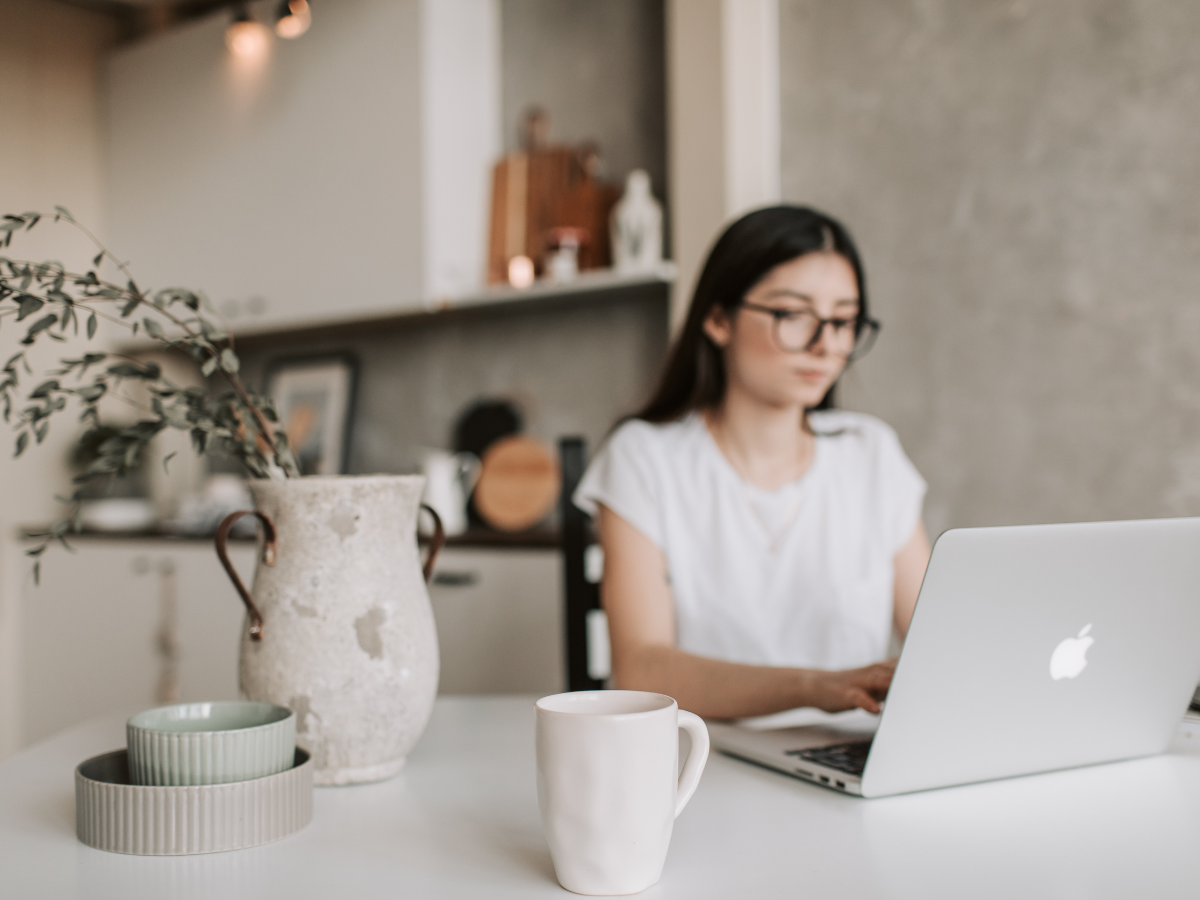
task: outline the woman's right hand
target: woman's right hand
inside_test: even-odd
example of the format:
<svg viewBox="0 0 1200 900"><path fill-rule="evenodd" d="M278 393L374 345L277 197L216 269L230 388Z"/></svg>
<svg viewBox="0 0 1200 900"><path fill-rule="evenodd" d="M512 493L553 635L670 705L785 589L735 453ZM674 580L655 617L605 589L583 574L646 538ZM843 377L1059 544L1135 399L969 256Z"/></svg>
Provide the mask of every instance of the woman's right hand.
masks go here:
<svg viewBox="0 0 1200 900"><path fill-rule="evenodd" d="M857 669L838 671L813 671L812 704L827 712L839 712L860 707L870 713L879 713L881 709L880 703L885 699L895 670L896 660L892 659L880 663Z"/></svg>

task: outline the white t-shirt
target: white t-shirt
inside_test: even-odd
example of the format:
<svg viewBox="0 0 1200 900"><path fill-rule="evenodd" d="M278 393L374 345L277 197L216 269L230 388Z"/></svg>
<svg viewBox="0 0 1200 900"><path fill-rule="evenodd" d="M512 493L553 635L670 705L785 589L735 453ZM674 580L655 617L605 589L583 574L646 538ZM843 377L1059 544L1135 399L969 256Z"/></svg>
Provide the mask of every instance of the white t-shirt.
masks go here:
<svg viewBox="0 0 1200 900"><path fill-rule="evenodd" d="M592 516L601 503L635 527L665 554L675 604L677 646L690 653L743 663L839 670L867 665L884 659L892 627L894 555L907 542L919 522L926 484L904 453L893 430L879 419L860 413L836 410L811 413L810 422L817 435L813 460L804 477L773 492L747 485L724 457L698 413L661 426L634 419L618 427L592 462L572 499Z"/></svg>

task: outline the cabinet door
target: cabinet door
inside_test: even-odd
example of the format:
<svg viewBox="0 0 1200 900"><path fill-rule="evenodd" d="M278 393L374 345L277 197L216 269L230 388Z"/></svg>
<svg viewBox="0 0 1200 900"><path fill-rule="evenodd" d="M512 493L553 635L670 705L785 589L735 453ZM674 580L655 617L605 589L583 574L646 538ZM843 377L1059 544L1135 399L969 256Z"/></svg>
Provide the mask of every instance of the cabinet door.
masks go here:
<svg viewBox="0 0 1200 900"><path fill-rule="evenodd" d="M41 585L26 584L21 613L22 693L22 736L27 744L106 712L159 705L165 702L237 698L237 648L244 609L207 542L183 543L78 539L73 554L49 552L42 565ZM231 556L248 581L253 572L254 548L248 543L231 548Z"/></svg>
<svg viewBox="0 0 1200 900"><path fill-rule="evenodd" d="M74 554L53 553L43 562L41 586L27 584L21 614L23 739L28 744L103 713L169 703L237 698L237 654L245 609L207 542L76 540ZM442 553L430 592L439 636L442 693L551 693L563 690L561 555L555 550L470 550L453 548ZM255 561L254 545L245 543L230 547L231 557L247 584L252 580Z"/></svg>
<svg viewBox="0 0 1200 900"><path fill-rule="evenodd" d="M320 22L287 52L276 52L253 74L233 68L222 37L229 17L214 15L118 48L106 59L104 76L109 212L106 234L113 251L130 260L139 284L182 285L205 292L233 329L264 328L419 305L422 297L422 233L421 34L417 4L384 0L321 3Z"/></svg>
<svg viewBox="0 0 1200 900"><path fill-rule="evenodd" d="M178 596L178 688L181 701L197 701L238 699L240 695L238 680L238 658L245 613L245 607L220 563L211 542L205 541L187 545L171 556L175 565ZM246 586L252 585L256 562L255 546L251 543L240 542L229 547L230 557Z"/></svg>
<svg viewBox="0 0 1200 900"><path fill-rule="evenodd" d="M450 548L439 558L430 592L438 632L441 661L440 692L447 694L534 693L543 695L563 691L564 679L561 554L556 550L472 549Z"/></svg>
<svg viewBox="0 0 1200 900"><path fill-rule="evenodd" d="M134 562L145 550L109 542L78 540L73 555L52 548L42 561L40 587L27 582L22 609L21 625L23 738L26 743L34 742L94 716L122 708L154 705L156 670L155 640L159 617L157 589L151 579L138 577Z"/></svg>

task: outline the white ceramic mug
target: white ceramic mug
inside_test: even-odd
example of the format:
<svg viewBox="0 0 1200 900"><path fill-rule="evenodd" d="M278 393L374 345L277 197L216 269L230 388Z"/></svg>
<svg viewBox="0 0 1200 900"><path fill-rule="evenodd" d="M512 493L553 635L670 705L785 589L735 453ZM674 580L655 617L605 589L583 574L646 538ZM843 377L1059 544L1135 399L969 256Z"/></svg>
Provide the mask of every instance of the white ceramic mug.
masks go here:
<svg viewBox="0 0 1200 900"><path fill-rule="evenodd" d="M680 710L672 698L660 694L634 691L587 691L558 694L543 698L536 703L537 786L541 816L558 880L565 889L585 895L626 895L640 892L656 883L662 872L674 822L696 789L709 753L708 731L699 716ZM683 771L679 773L679 728L688 731L692 744Z"/></svg>
<svg viewBox="0 0 1200 900"><path fill-rule="evenodd" d="M475 455L468 453L453 454L440 450L427 450L422 456L422 469L427 481L423 501L437 512L447 535L457 535L466 531L468 524L466 510L467 499L474 488L480 472L480 461Z"/></svg>

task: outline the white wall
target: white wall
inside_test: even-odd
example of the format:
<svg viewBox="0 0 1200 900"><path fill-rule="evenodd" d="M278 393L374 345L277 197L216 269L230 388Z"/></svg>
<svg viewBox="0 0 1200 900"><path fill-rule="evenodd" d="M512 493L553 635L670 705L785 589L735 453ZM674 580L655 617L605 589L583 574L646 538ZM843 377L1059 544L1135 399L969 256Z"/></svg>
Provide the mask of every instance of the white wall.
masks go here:
<svg viewBox="0 0 1200 900"><path fill-rule="evenodd" d="M236 321L259 303L270 320L334 316L348 308L363 310L419 300L421 292L419 5L415 0L341 0L317 7L312 28L298 41L271 40L268 57L258 66L240 64L225 48L224 33L230 17L223 12L118 51L107 64L111 227L114 244L147 286L184 285L207 292L220 311ZM274 4L256 4L254 10L265 20Z"/></svg>
<svg viewBox="0 0 1200 900"><path fill-rule="evenodd" d="M500 113L500 25L498 0L423 0L421 11L422 35L421 114L423 213L423 297L428 302L480 291L487 262L492 162L500 155L502 144Z"/></svg>
<svg viewBox="0 0 1200 900"><path fill-rule="evenodd" d="M668 125L671 217L674 230L674 254L679 272L672 296L672 323L678 328L686 316L694 285L709 249L725 224L753 208L780 201L779 9L776 0L667 0L667 53Z"/></svg>
<svg viewBox="0 0 1200 900"><path fill-rule="evenodd" d="M233 325L286 323L411 307L437 296L475 291L482 282L485 265L489 166L498 149L498 0L341 0L316 6L312 28L297 41L271 40L269 55L258 65L241 64L225 50L226 11L115 53L107 68L111 208L113 240L147 284L181 284L204 290ZM269 20L277 4L259 2L252 7L260 20Z"/></svg>
<svg viewBox="0 0 1200 900"><path fill-rule="evenodd" d="M682 324L705 253L727 214L724 187L725 161L722 58L722 0L666 0L667 67L668 171L674 258L679 272L672 292L671 319L675 328Z"/></svg>
<svg viewBox="0 0 1200 900"><path fill-rule="evenodd" d="M0 0L0 118L4 123L4 138L0 143L0 214L48 209L60 203L100 233L105 232L102 138L98 77L101 53L116 37L110 19L49 0ZM20 670L19 605L22 586L30 570L13 535L20 524L49 520L59 511L52 497L65 478L63 462L74 424L64 420L55 423L45 445L31 448L20 461L12 459L9 428L0 423L0 758L21 745L18 674ZM43 223L2 253L14 258L88 260L93 255L79 237L67 229ZM17 349L23 331L6 321L0 336L0 358L7 360ZM50 365L67 345L52 345L36 356Z"/></svg>
<svg viewBox="0 0 1200 900"><path fill-rule="evenodd" d="M778 203L781 197L780 131L779 9L776 0L722 0L722 59L725 156L725 202L727 214L731 219L759 206Z"/></svg>

